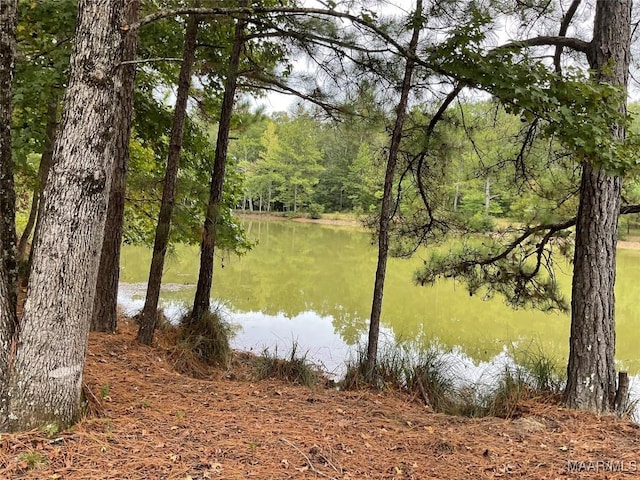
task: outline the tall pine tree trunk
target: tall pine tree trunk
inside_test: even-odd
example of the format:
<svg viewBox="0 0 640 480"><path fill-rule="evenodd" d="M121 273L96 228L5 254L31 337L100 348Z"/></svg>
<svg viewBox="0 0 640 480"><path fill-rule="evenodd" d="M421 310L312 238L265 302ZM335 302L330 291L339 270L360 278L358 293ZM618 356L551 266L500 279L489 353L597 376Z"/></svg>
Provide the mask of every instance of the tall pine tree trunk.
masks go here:
<svg viewBox="0 0 640 480"><path fill-rule="evenodd" d="M565 394L565 401L569 407L599 411L613 410L616 390L614 355L615 351L615 307L614 290L616 267L617 223L620 204L621 178L589 163L584 162L580 192L580 204L577 218L572 293L572 314L568 379ZM600 80L624 87L626 93L630 58L631 0L599 0L596 7L590 64ZM625 133L622 127L612 126L614 135L623 142ZM626 111L626 95L620 108Z"/></svg>
<svg viewBox="0 0 640 480"><path fill-rule="evenodd" d="M240 60L243 44L244 31L246 23L245 19L239 19L236 24L232 51L224 87L224 92L220 117L209 196L201 244L200 268L193 308L188 322L193 323L199 321L204 313L210 310L210 295L213 278L213 267L217 228L223 195L223 189L230 129ZM246 1L242 1L241 6L246 5Z"/></svg>
<svg viewBox="0 0 640 480"><path fill-rule="evenodd" d="M485 192L484 213L485 215L489 215L491 200L491 182L488 176L486 179L485 177Z"/></svg>
<svg viewBox="0 0 640 480"><path fill-rule="evenodd" d="M15 198L13 182L11 135L12 98L11 98L16 46L15 42L17 6L16 0L0 0L0 71L0 432L8 415L9 392L7 381L10 365L10 350L16 326L16 312L14 251L15 243Z"/></svg>
<svg viewBox="0 0 640 480"><path fill-rule="evenodd" d="M0 182L0 262L6 278L7 300L10 309L15 312L16 296L17 265L16 261L15 198L11 132L12 104L11 94L15 62L15 56L16 2L12 0L0 0L0 17L2 24L0 31L0 109Z"/></svg>
<svg viewBox="0 0 640 480"><path fill-rule="evenodd" d="M14 360L7 379L10 391L9 407L0 420L3 430L23 430L47 424L67 425L77 420L81 412L82 376L105 222L113 161L116 151L115 124L119 105L115 102L120 86L120 77L117 73L122 59L123 14L124 0L79 0L74 49L71 60L69 85L65 97L60 129L56 142L53 165L43 198L43 213L34 250L32 270Z"/></svg>
<svg viewBox="0 0 640 480"><path fill-rule="evenodd" d="M129 158L129 148L133 111L133 98L136 68L134 62L122 66L119 72L122 76L122 88L118 101L120 105L119 116L117 120L117 155L115 159L106 223L105 232L101 254L94 305L91 323L91 330L95 331L112 332L116 330L117 324L117 299L119 276L120 271L119 266L123 229L125 198L126 180ZM126 35L124 42L124 50L123 57L125 61L133 62L136 58L138 38L137 30ZM128 24L133 24L138 20L140 5L140 0L128 0L126 5L125 18Z"/></svg>
<svg viewBox="0 0 640 480"><path fill-rule="evenodd" d="M157 318L157 312L164 262L169 239L170 225L174 202L182 143L192 68L195 60L198 25L198 20L196 16L190 16L187 23L183 53L183 59L179 76L178 89L173 122L161 203L154 244L145 302L140 318L140 325L137 337L138 341L148 345L152 344Z"/></svg>
<svg viewBox="0 0 640 480"><path fill-rule="evenodd" d="M384 287L389 247L389 227L393 208L392 203L393 184L402 135L408 100L410 92L415 61L412 56L407 58L399 103L396 110L396 120L392 134L386 168L379 224L378 257L373 296L369 330L366 363L366 379L372 383L375 379L375 375ZM422 0L416 0L416 7L413 17L413 31L408 50L413 55L415 54L422 24Z"/></svg>

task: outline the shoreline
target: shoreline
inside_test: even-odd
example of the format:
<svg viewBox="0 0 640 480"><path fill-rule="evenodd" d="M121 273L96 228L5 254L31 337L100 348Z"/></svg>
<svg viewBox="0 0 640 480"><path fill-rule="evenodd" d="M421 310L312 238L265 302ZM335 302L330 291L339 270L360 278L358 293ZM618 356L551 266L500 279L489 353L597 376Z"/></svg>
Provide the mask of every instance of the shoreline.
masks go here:
<svg viewBox="0 0 640 480"><path fill-rule="evenodd" d="M614 416L568 410L552 399L521 402L509 418L489 417L473 418L435 413L419 399L393 390L337 390L328 386L305 387L274 379L257 380L252 373L253 357L238 354L226 368L209 368L200 380L178 373L171 357L175 340L169 332L161 333L152 348L135 342L135 328L130 322L122 321L116 333L92 333L89 338L87 363L83 378L89 413L70 429L48 433L43 429L0 436L0 478L95 480L129 478L203 479L208 478L332 478L349 479L494 478L506 476L531 479L576 478L612 459L629 471L607 471L607 478L627 478L637 462L637 424Z"/></svg>
<svg viewBox="0 0 640 480"><path fill-rule="evenodd" d="M314 219L306 217L287 217L270 213L248 212L244 212L240 210L235 210L234 215L240 218L262 220L287 221L302 223L313 223L325 225L342 226L354 227L359 228L363 228L362 221L356 218L326 218Z"/></svg>
<svg viewBox="0 0 640 480"><path fill-rule="evenodd" d="M241 218L261 220L290 221L301 223L312 223L326 225L352 227L361 229L365 229L362 220L355 218L325 218L315 219L304 217L287 217L266 212L244 212L240 210L235 210L234 214ZM616 243L618 248L630 250L640 250L640 239L635 241L627 240L620 240Z"/></svg>

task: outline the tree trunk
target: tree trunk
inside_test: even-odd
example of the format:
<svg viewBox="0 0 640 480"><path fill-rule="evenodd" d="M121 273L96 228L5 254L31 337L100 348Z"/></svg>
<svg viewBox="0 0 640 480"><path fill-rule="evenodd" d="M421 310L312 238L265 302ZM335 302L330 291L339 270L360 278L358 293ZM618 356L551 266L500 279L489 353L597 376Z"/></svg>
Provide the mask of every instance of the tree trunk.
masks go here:
<svg viewBox="0 0 640 480"><path fill-rule="evenodd" d="M246 21L242 18L237 20L235 30L232 50L225 85L219 124L213 168L210 186L210 193L206 213L202 238L199 275L192 313L187 321L193 323L199 321L204 313L210 310L210 295L213 278L213 267L217 228L223 195L223 189L230 129L234 103L240 59L242 51L244 32ZM241 6L246 5L246 1L241 1Z"/></svg>
<svg viewBox="0 0 640 480"><path fill-rule="evenodd" d="M45 141L38 170L38 183L34 189L31 208L28 221L18 243L17 252L17 258L18 262L24 262L26 259L26 249L28 241L33 229L37 225L36 221L39 215L39 205L41 196L44 189L50 168L55 144L55 137L58 125L58 112L59 100L58 95L54 94L54 97L48 107L47 112L48 121L46 126ZM26 285L28 278L27 278L24 284ZM28 270L25 276L28 276Z"/></svg>
<svg viewBox="0 0 640 480"><path fill-rule="evenodd" d="M422 13L422 0L417 0L413 21L413 34L408 49L412 56L408 57L406 62L400 100L396 110L397 114L390 145L385 176L379 226L378 257L371 312L366 363L366 377L368 381L375 382L375 373L384 287L389 246L389 228L392 212L392 197L393 183L402 134L409 94L411 89L412 76L415 62L413 56L416 50L422 23L421 19Z"/></svg>
<svg viewBox="0 0 640 480"><path fill-rule="evenodd" d="M621 178L608 173L600 168L584 161L580 193L580 202L577 219L572 292L572 316L567 386L565 392L565 401L569 407L603 412L613 410L616 391L616 383L614 359L615 349L615 308L614 289L616 269L617 220L619 214L621 187ZM590 65L597 74L599 79L626 88L627 84L630 56L631 0L601 0L597 2ZM620 141L624 141L625 132L621 126L612 126L612 132ZM620 108L626 110L626 97Z"/></svg>
<svg viewBox="0 0 640 480"><path fill-rule="evenodd" d="M118 101L120 105L117 133L117 154L114 165L103 244L101 252L96 291L91 323L91 331L114 332L117 327L117 299L119 276L120 271L119 267L123 228L126 182L126 175L129 159L129 147L133 110L133 97L136 68L134 63L122 65L119 73L122 77L122 87ZM138 34L137 30L127 34L124 40L124 47L123 57L125 61L132 61L136 58ZM135 23L138 19L141 0L128 0L126 4L125 18L128 24Z"/></svg>
<svg viewBox="0 0 640 480"><path fill-rule="evenodd" d="M484 210L485 216L489 214L491 198L491 184L490 180L487 176L485 179L485 197Z"/></svg>
<svg viewBox="0 0 640 480"><path fill-rule="evenodd" d="M16 3L12 0L0 0L0 17L3 24L0 35L0 109L0 176L0 259L6 278L7 300L11 310L15 311L16 295L17 265L16 261L15 198L11 132L12 101L11 97L15 60Z"/></svg>
<svg viewBox="0 0 640 480"><path fill-rule="evenodd" d="M13 179L11 132L12 102L12 85L15 61L17 5L16 0L0 0L0 18L2 27L0 31L0 432L8 413L9 392L7 381L10 365L10 349L16 326L15 265L14 249L15 245L15 197Z"/></svg>
<svg viewBox="0 0 640 480"><path fill-rule="evenodd" d="M66 93L60 131L56 143L52 169L43 196L43 213L34 250L32 270L15 355L9 378L10 404L2 428L8 430L24 430L50 423L63 426L76 421L81 413L82 376L105 222L113 161L116 151L115 123L119 106L115 101L120 87L120 76L116 74L122 59L122 14L125 0L79 0L74 49L71 60L69 85Z"/></svg>
<svg viewBox="0 0 640 480"><path fill-rule="evenodd" d="M272 193L272 187L270 182L269 185L268 189L267 208L267 212L269 212L271 211Z"/></svg>
<svg viewBox="0 0 640 480"><path fill-rule="evenodd" d="M453 203L453 213L457 212L460 194L460 189L459 182L456 182Z"/></svg>
<svg viewBox="0 0 640 480"><path fill-rule="evenodd" d="M293 209L294 213L297 212L297 190L298 186L296 185L294 185L294 207Z"/></svg>
<svg viewBox="0 0 640 480"><path fill-rule="evenodd" d="M156 231L153 254L151 263L145 303L140 318L140 325L137 337L138 341L144 344L151 345L156 325L158 305L165 257L169 239L171 216L173 210L186 113L189 91L191 83L191 74L195 58L198 28L198 18L190 15L186 29L182 63L179 76L178 89L173 122L166 170L159 216Z"/></svg>

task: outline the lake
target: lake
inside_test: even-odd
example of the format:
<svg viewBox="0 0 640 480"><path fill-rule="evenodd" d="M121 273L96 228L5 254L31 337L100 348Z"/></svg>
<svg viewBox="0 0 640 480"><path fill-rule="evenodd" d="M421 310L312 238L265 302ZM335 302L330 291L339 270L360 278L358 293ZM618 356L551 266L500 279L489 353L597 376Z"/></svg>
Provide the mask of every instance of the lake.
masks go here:
<svg viewBox="0 0 640 480"><path fill-rule="evenodd" d="M286 221L244 220L249 237L259 244L243 257L225 255L216 259L212 297L220 303L230 322L240 327L232 343L235 348L260 352L266 347L286 355L294 341L312 359L338 375L343 371L344 361L366 337L376 262L376 248L369 233L360 229ZM415 286L412 281L412 273L424 261L418 256L410 260L390 259L385 289L382 319L384 341L393 342L406 341L417 349L435 345L445 352L453 352L465 369L481 372L501 362L513 348L541 351L565 365L568 353L569 315L528 310L511 310L499 296L485 302L481 296L469 296L464 286L449 280L443 280L431 287ZM636 301L640 296L640 251L618 249L617 310L617 359L620 369L626 369L633 375L640 373L640 357L637 353L640 336L636 321L640 313L640 307ZM198 273L199 247L182 245L169 255L166 262L161 303L169 317L175 318L192 302ZM142 307L152 251L144 247L124 246L119 301L129 314ZM570 269L558 275L567 295L570 291Z"/></svg>

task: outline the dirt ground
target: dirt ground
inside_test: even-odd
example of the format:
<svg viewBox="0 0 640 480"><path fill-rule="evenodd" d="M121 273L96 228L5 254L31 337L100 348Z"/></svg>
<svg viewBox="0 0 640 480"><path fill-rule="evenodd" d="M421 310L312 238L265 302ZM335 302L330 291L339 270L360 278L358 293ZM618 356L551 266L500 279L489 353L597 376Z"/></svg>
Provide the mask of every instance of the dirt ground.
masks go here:
<svg viewBox="0 0 640 480"><path fill-rule="evenodd" d="M521 478L533 479L634 478L640 475L640 425L614 417L569 411L554 404L533 403L522 406L523 416L510 420L494 418L472 419L433 414L416 400L398 393L369 391L344 392L331 388L310 389L277 381L252 381L246 355L238 355L228 371L214 370L208 380L197 380L177 373L167 359L167 343L160 335L159 346L151 348L134 343L134 326L122 323L118 334L91 334L85 380L94 413L66 432L40 430L0 436L0 479L247 479L448 479Z"/></svg>

